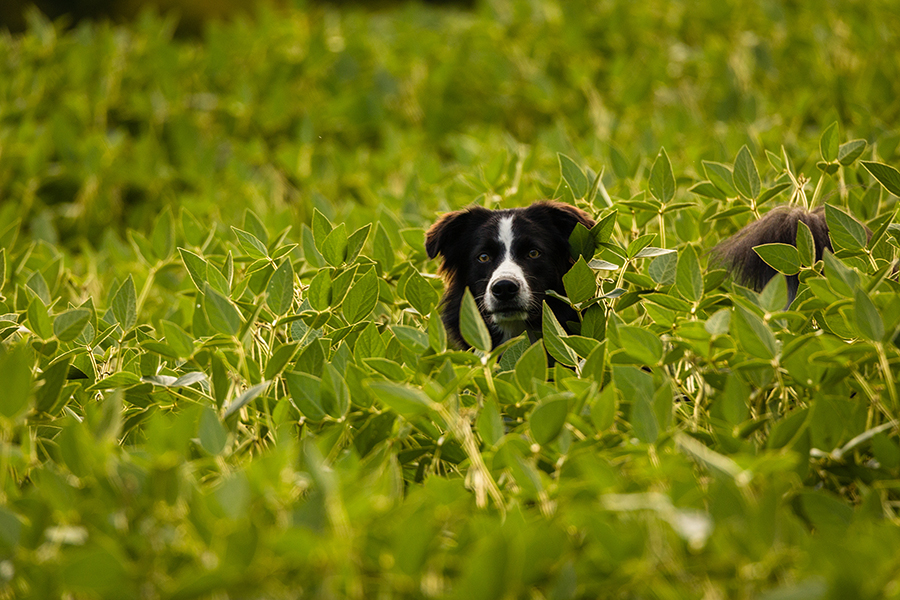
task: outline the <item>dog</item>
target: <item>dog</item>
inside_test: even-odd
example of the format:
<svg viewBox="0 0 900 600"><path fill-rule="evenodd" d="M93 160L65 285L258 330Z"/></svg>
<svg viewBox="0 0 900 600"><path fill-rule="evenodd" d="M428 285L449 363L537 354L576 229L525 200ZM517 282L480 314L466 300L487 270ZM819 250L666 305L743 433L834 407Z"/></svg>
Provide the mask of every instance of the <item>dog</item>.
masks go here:
<svg viewBox="0 0 900 600"><path fill-rule="evenodd" d="M560 294L565 294L562 278L574 263L569 246L569 238L578 223L589 229L596 223L587 213L573 206L555 201L539 201L526 208L491 210L477 206L444 214L426 233L425 246L429 258L442 257L441 273L445 281L445 292L442 302L442 319L450 341L460 348L469 348L460 333L459 315L461 302L466 288L471 290L495 346L528 330L540 332L543 301L547 302L557 319L570 334L566 322L577 322L578 318L574 310L563 302L546 294L551 290Z"/></svg>
<svg viewBox="0 0 900 600"><path fill-rule="evenodd" d="M425 246L429 258L443 257L440 271L445 281L445 292L442 302L442 319L449 338L457 346L465 349L469 347L460 334L459 313L461 301L466 288L471 290L495 346L528 330L541 331L542 304L545 300L568 334L572 332L566 323L577 321L577 314L570 306L546 294L549 289L564 295L562 277L573 264L568 239L578 222L589 229L596 223L587 213L573 206L554 201L539 201L526 208L491 210L476 206L445 214L427 231ZM823 208L808 211L799 207L775 208L711 249L712 263L724 266L740 284L760 292L777 273L752 250L756 246L769 243L796 244L798 222L802 221L809 227L814 240L816 260L820 260L825 250L833 251ZM795 299L799 285L798 275L787 276L788 305Z"/></svg>
<svg viewBox="0 0 900 600"><path fill-rule="evenodd" d="M723 266L730 271L736 282L760 292L777 272L760 258L753 250L755 246L772 243L796 245L798 223L802 221L808 226L814 241L816 261L820 260L825 250L833 252L823 206L810 211L800 207L780 207L770 211L758 220L749 224L732 236L721 242L711 250L712 263ZM786 276L788 291L788 306L795 299L799 285L799 280L797 275Z"/></svg>

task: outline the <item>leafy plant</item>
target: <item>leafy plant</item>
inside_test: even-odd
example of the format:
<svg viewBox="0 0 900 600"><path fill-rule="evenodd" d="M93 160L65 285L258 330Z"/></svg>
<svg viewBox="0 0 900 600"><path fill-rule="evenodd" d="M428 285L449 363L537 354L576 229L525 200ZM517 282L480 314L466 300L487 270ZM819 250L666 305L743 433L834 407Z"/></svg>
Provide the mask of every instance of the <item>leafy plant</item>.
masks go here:
<svg viewBox="0 0 900 600"><path fill-rule="evenodd" d="M2 102L0 190L21 201L0 207L0 375L0 586L9 597L520 597L829 597L890 595L897 585L898 391L900 296L895 269L899 241L896 137L850 114L845 135L827 112L795 98L796 87L752 73L747 95L731 96L746 74L685 76L683 93L696 96L712 80L700 113L672 107L670 122L649 125L668 151L630 132L630 114L651 122L665 91L641 92L669 70L720 64L721 46L705 37L704 59L646 50L646 71L634 69L624 39L654 50L667 33L691 37L671 23L658 23L656 1L623 15L606 7L513 2L468 15L409 8L379 16L351 10L261 13L257 22L211 26L203 43L170 39L168 23L150 15L129 29L96 24L68 32L35 18L27 35L3 38L8 102ZM541 340L519 337L494 349L470 297L462 304L461 327L472 352L450 348L439 318L440 279L423 251L424 230L438 206L522 204L542 195L561 197L592 212L598 224L572 234L573 262L562 297L579 314L570 336L546 309ZM810 232L800 226L796 243L755 249L778 272L798 275L801 288L790 307L782 276L758 293L732 284L724 271L709 268L705 251L777 202L824 208L835 252L816 262ZM757 42L753 68L765 72L764 53L789 54L820 83L835 76L806 45L814 33L791 26L784 41ZM612 148L596 146L593 125L603 122L591 80L598 73L611 85L623 123ZM818 143L792 125L760 133L727 116L770 107L819 124ZM841 41L849 53L878 45L877 2L838 15L867 35ZM761 26L757 9L723 17L703 3L697 10L729 36ZM859 88L845 89L891 115L883 78L866 71ZM414 51L427 66L447 63L421 80L405 72ZM612 63L600 65L587 39L610 39ZM832 23L834 9L786 8L819 23ZM490 37L510 44L509 54L490 62ZM578 111L573 89L593 99L595 112ZM707 136L715 114L726 120L719 140ZM438 15L445 26L436 32L420 26ZM897 68L877 55L871 59L887 73ZM749 53L746 40L728 45L731 52Z"/></svg>

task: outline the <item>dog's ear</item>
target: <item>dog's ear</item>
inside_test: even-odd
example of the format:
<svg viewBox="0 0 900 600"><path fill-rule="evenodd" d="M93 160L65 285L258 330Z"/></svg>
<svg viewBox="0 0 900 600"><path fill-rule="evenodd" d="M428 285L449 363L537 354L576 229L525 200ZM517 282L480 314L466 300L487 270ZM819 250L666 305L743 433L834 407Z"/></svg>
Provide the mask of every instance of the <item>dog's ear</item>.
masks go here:
<svg viewBox="0 0 900 600"><path fill-rule="evenodd" d="M472 231L486 221L491 216L491 211L479 206L474 206L465 209L448 213L444 215L430 227L426 234L425 247L428 257L433 259L439 255L443 256L446 264L457 264L470 245L470 238L464 234L468 231Z"/></svg>
<svg viewBox="0 0 900 600"><path fill-rule="evenodd" d="M578 223L589 229L594 226L595 222L586 212L574 206L556 201L541 201L533 204L526 209L527 216L537 222L550 223L563 239L567 241Z"/></svg>

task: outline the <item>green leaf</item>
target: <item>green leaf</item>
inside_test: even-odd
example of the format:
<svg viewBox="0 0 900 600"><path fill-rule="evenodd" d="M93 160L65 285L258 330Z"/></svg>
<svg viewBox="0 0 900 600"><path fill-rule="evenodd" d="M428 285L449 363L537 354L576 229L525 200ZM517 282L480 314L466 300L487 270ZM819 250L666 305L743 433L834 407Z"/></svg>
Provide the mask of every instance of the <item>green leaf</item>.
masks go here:
<svg viewBox="0 0 900 600"><path fill-rule="evenodd" d="M555 397L551 396L536 407L528 418L528 423L534 441L541 446L545 446L555 440L561 432L568 414L568 402L566 398Z"/></svg>
<svg viewBox="0 0 900 600"><path fill-rule="evenodd" d="M368 237L368 235L371 229L371 224L366 224L358 229L352 234L349 236L347 244L347 262L351 262L351 263L357 259Z"/></svg>
<svg viewBox="0 0 900 600"><path fill-rule="evenodd" d="M629 258L633 258L641 251L652 243L657 236L657 234L654 233L650 234L645 234L638 237L629 244L626 250L626 256Z"/></svg>
<svg viewBox="0 0 900 600"><path fill-rule="evenodd" d="M359 269L358 264L346 269L340 269L334 270L337 274L332 278L331 297L331 304L335 307L342 303L352 284Z"/></svg>
<svg viewBox="0 0 900 600"><path fill-rule="evenodd" d="M862 161L861 163L878 182L888 191L895 196L900 196L900 171L888 165L875 162Z"/></svg>
<svg viewBox="0 0 900 600"><path fill-rule="evenodd" d="M404 289L404 294L407 300L418 313L422 315L427 315L431 313L439 300L439 296L430 283L416 270L411 270Z"/></svg>
<svg viewBox="0 0 900 600"><path fill-rule="evenodd" d="M590 232L594 240L595 246L598 245L608 243L611 237L615 227L617 215L617 211L613 211L598 220L590 230Z"/></svg>
<svg viewBox="0 0 900 600"><path fill-rule="evenodd" d="M614 366L613 371L613 379L616 387L631 405L630 423L636 437L644 443L654 443L658 437L660 428L658 420L653 407L655 388L652 375L632 366Z"/></svg>
<svg viewBox="0 0 900 600"><path fill-rule="evenodd" d="M631 257L636 259L640 258L654 258L666 255L673 255L676 253L676 249L661 248L649 246L643 248Z"/></svg>
<svg viewBox="0 0 900 600"><path fill-rule="evenodd" d="M786 182L785 183L775 184L770 188L763 191L760 195L757 201L757 207L768 202L776 197L785 190L791 187L792 183Z"/></svg>
<svg viewBox="0 0 900 600"><path fill-rule="evenodd" d="M368 386L376 398L388 408L407 419L411 419L426 413L433 408L434 402L423 392L419 388L388 382L370 382Z"/></svg>
<svg viewBox="0 0 900 600"><path fill-rule="evenodd" d="M215 410L208 406L203 408L200 417L198 427L198 437L200 442L200 446L208 453L215 456L220 454L225 448L227 441L227 431L220 420Z"/></svg>
<svg viewBox="0 0 900 600"><path fill-rule="evenodd" d="M324 367L321 382L322 405L328 415L336 419L340 419L346 415L349 409L350 403L350 393L346 382L332 363L327 363Z"/></svg>
<svg viewBox="0 0 900 600"><path fill-rule="evenodd" d="M724 390L713 407L714 412L722 417L729 423L736 426L745 421L749 416L749 410L750 388L735 372L731 372L727 376Z"/></svg>
<svg viewBox="0 0 900 600"><path fill-rule="evenodd" d="M467 288L464 293L460 309L460 331L463 338L469 345L484 352L490 352L492 345L491 337L487 327L484 322L473 297L471 291Z"/></svg>
<svg viewBox="0 0 900 600"><path fill-rule="evenodd" d="M344 263L347 258L348 242L346 225L340 222L325 239L322 244L321 252L326 261L333 266L337 267Z"/></svg>
<svg viewBox="0 0 900 600"><path fill-rule="evenodd" d="M675 286L681 296L691 302L696 302L701 299L703 291L703 279L698 256L695 249L691 244L686 244L679 255L676 268Z"/></svg>
<svg viewBox="0 0 900 600"><path fill-rule="evenodd" d="M829 163L835 162L838 158L839 154L839 138L838 123L834 122L827 127L820 137L820 152L823 160Z"/></svg>
<svg viewBox="0 0 900 600"><path fill-rule="evenodd" d="M772 360L776 353L776 341L773 333L760 317L740 306L736 306L732 315L730 330L743 349L752 356L765 360Z"/></svg>
<svg viewBox="0 0 900 600"><path fill-rule="evenodd" d="M249 257L254 260L264 259L268 257L268 251L264 243L251 233L232 226L232 230L238 239L240 246Z"/></svg>
<svg viewBox="0 0 900 600"><path fill-rule="evenodd" d="M370 269L352 285L342 305L342 311L348 323L355 324L367 317L374 309L378 300L378 294L379 280L374 269Z"/></svg>
<svg viewBox="0 0 900 600"><path fill-rule="evenodd" d="M28 279L26 282L26 286L34 292L43 302L47 306L51 305L52 301L47 283L40 271L35 271Z"/></svg>
<svg viewBox="0 0 900 600"><path fill-rule="evenodd" d="M788 298L787 281L785 277L776 276L771 278L759 295L759 304L762 309L770 313L783 310L788 303Z"/></svg>
<svg viewBox="0 0 900 600"><path fill-rule="evenodd" d="M760 180L757 168L748 148L745 144L740 150L735 161L733 176L735 188L744 197L748 199L754 199L758 197L760 192Z"/></svg>
<svg viewBox="0 0 900 600"><path fill-rule="evenodd" d="M613 426L618 406L617 405L616 389L614 385L608 385L591 401L590 408L590 412L591 420L598 431L602 432L607 430Z"/></svg>
<svg viewBox="0 0 900 600"><path fill-rule="evenodd" d="M569 237L570 255L574 260L582 257L589 261L592 258L596 248L596 244L592 234L585 226L580 223L576 223L575 227Z"/></svg>
<svg viewBox="0 0 900 600"><path fill-rule="evenodd" d="M428 319L427 330L430 347L437 353L444 353L447 349L447 337L446 330L442 322L440 315L437 311L433 311Z"/></svg>
<svg viewBox="0 0 900 600"><path fill-rule="evenodd" d="M267 362L264 374L265 380L271 380L278 376L294 356L299 346L298 342L291 342L280 345L276 348Z"/></svg>
<svg viewBox="0 0 900 600"><path fill-rule="evenodd" d="M729 198L733 198L738 195L734 186L733 173L730 167L724 164L710 161L701 161L707 177L713 185L723 192Z"/></svg>
<svg viewBox="0 0 900 600"><path fill-rule="evenodd" d="M119 371L108 376L98 381L93 385L87 388L87 392L124 388L131 388L141 383L141 378L135 373L128 371Z"/></svg>
<svg viewBox="0 0 900 600"><path fill-rule="evenodd" d="M0 371L3 381L3 391L0 395L0 414L12 420L26 409L31 395L33 358L29 348L24 342L12 346L0 345Z"/></svg>
<svg viewBox="0 0 900 600"><path fill-rule="evenodd" d="M753 249L760 258L775 270L786 275L794 275L799 272L801 264L798 249L794 246L788 244L776 243L755 246Z"/></svg>
<svg viewBox="0 0 900 600"><path fill-rule="evenodd" d="M6 281L6 248L0 248L0 291L1 293Z"/></svg>
<svg viewBox="0 0 900 600"><path fill-rule="evenodd" d="M141 381L167 388L171 388L188 387L192 385L206 381L207 377L203 372L197 371L191 371L179 377L175 377L164 375L153 375L142 377Z"/></svg>
<svg viewBox="0 0 900 600"><path fill-rule="evenodd" d="M57 360L44 369L40 377L42 384L35 392L35 409L42 412L54 412L58 409L57 404L61 398L63 389L66 383L72 356L68 355Z"/></svg>
<svg viewBox="0 0 900 600"><path fill-rule="evenodd" d="M846 297L850 297L854 295L854 291L859 284L859 275L830 252L826 251L823 255L825 267L825 276L834 291Z"/></svg>
<svg viewBox="0 0 900 600"><path fill-rule="evenodd" d="M312 220L312 230L316 249L321 253L324 242L327 237L333 230L333 226L329 219L322 213L318 209L314 209Z"/></svg>
<svg viewBox="0 0 900 600"><path fill-rule="evenodd" d="M558 157L561 173L563 179L569 187L575 199L582 199L586 197L589 190L589 181L583 170L569 157L559 152Z"/></svg>
<svg viewBox="0 0 900 600"><path fill-rule="evenodd" d="M688 191L700 196L725 201L727 198L726 194L709 181L702 181L692 186Z"/></svg>
<svg viewBox="0 0 900 600"><path fill-rule="evenodd" d="M211 262L208 267L206 275L209 284L213 289L226 296L229 296L231 291L227 278ZM268 266L268 261L265 261L266 266Z"/></svg>
<svg viewBox="0 0 900 600"><path fill-rule="evenodd" d="M175 235L174 218L170 207L166 206L157 216L155 220L151 235L151 241L154 254L158 260L166 260L174 254L175 246Z"/></svg>
<svg viewBox="0 0 900 600"><path fill-rule="evenodd" d="M363 362L369 367L376 371L390 380L394 382L401 382L407 379L407 375L403 370L402 366L396 362L385 358L375 357L363 358Z"/></svg>
<svg viewBox="0 0 900 600"><path fill-rule="evenodd" d="M315 276L310 283L306 296L312 308L318 311L324 311L330 308L332 299L332 285L331 270L327 269L321 269Z"/></svg>
<svg viewBox="0 0 900 600"><path fill-rule="evenodd" d="M774 153L768 150L765 151L769 163L772 167L777 173L782 173L785 168L785 164L781 157Z"/></svg>
<svg viewBox="0 0 900 600"><path fill-rule="evenodd" d="M281 316L287 313L292 304L294 295L294 273L292 264L290 258L286 258L274 272L269 281L267 287L267 291L266 302L275 315Z"/></svg>
<svg viewBox="0 0 900 600"><path fill-rule="evenodd" d="M597 280L596 275L593 270L589 267L582 255L577 261L563 277L563 281L567 297L573 304L579 304L588 300L594 297L597 291Z"/></svg>
<svg viewBox="0 0 900 600"><path fill-rule="evenodd" d="M204 296L203 307L210 325L216 332L232 336L236 335L240 330L243 321L240 314L228 298L219 293L213 289L207 284L204 290Z"/></svg>
<svg viewBox="0 0 900 600"><path fill-rule="evenodd" d="M322 402L321 393L321 380L309 374L300 372L285 372L284 377L289 393L297 408L306 419L315 422L319 422L325 419L326 415Z"/></svg>
<svg viewBox="0 0 900 600"><path fill-rule="evenodd" d="M868 236L865 227L844 211L830 204L825 204L826 223L828 227L828 232L836 251L842 249L859 250L863 249L868 241Z"/></svg>
<svg viewBox="0 0 900 600"><path fill-rule="evenodd" d="M798 221L797 227L796 246L800 265L807 267L812 267L815 263L815 245L814 238L809 227L802 221Z"/></svg>
<svg viewBox="0 0 900 600"><path fill-rule="evenodd" d="M223 414L223 418L227 420L232 415L238 412L238 411L260 395L269 387L270 381L264 381L247 389L230 403Z"/></svg>
<svg viewBox="0 0 900 600"><path fill-rule="evenodd" d="M564 343L563 339L566 335L564 330L546 301L543 302L542 322L543 342L548 353L556 360L560 363L567 366L574 367L578 361L577 357L571 348Z"/></svg>
<svg viewBox="0 0 900 600"><path fill-rule="evenodd" d="M47 308L42 301L38 297L34 297L29 304L27 311L27 315L30 328L33 333L43 340L47 340L53 336L53 326Z"/></svg>
<svg viewBox="0 0 900 600"><path fill-rule="evenodd" d="M647 273L657 284L664 285L669 285L675 282L677 263L677 254L675 250L660 255L651 261L647 269Z"/></svg>
<svg viewBox="0 0 900 600"><path fill-rule="evenodd" d="M516 380L522 390L528 393L532 391L532 382L535 378L540 382L545 382L547 378L547 358L543 343L539 341L531 345L519 358L515 365L515 374Z"/></svg>
<svg viewBox="0 0 900 600"><path fill-rule="evenodd" d="M488 398L484 402L476 421L476 428L483 441L490 446L496 446L498 442L502 439L504 432L504 428L498 404L495 400Z"/></svg>
<svg viewBox="0 0 900 600"><path fill-rule="evenodd" d="M89 322L92 315L92 311L84 308L66 310L55 318L53 325L54 334L60 342L69 342L78 338L82 331Z"/></svg>
<svg viewBox="0 0 900 600"><path fill-rule="evenodd" d="M163 334L169 346L177 353L178 357L183 358L189 357L193 354L194 346L194 341L192 337L178 325L172 322L163 319L160 323Z"/></svg>
<svg viewBox="0 0 900 600"><path fill-rule="evenodd" d="M374 260L379 263L384 271L387 272L393 268L395 260L394 252L390 238L380 222L376 226L375 236L373 242Z"/></svg>
<svg viewBox="0 0 900 600"><path fill-rule="evenodd" d="M630 326L618 326L619 341L626 354L645 366L655 366L662 360L663 352L663 346L658 336L645 328Z"/></svg>
<svg viewBox="0 0 900 600"><path fill-rule="evenodd" d="M861 335L866 339L876 342L881 342L885 335L884 321L876 306L866 292L861 288L857 288L855 292L855 314L857 327Z"/></svg>
<svg viewBox="0 0 900 600"><path fill-rule="evenodd" d="M178 249L190 277L197 289L202 291L207 282L207 273L208 265L205 259L194 253L183 248L179 247Z"/></svg>
<svg viewBox="0 0 900 600"><path fill-rule="evenodd" d="M840 145L838 153L838 160L841 165L846 166L852 165L862 154L868 145L865 139L855 139Z"/></svg>
<svg viewBox="0 0 900 600"><path fill-rule="evenodd" d="M664 148L661 148L651 168L649 183L649 190L652 196L664 204L667 203L674 198L676 189L676 183L671 164L668 156Z"/></svg>

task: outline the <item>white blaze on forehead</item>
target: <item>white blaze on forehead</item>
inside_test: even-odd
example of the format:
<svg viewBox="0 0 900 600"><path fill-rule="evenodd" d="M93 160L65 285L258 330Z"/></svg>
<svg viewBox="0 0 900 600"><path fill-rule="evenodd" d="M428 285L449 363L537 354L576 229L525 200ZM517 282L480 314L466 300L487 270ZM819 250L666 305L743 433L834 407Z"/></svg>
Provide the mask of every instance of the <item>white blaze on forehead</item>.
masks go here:
<svg viewBox="0 0 900 600"><path fill-rule="evenodd" d="M513 255L513 245L515 238L513 227L514 216L507 216L500 219L497 237L501 247L501 254L499 258L499 263L489 280L485 296L486 306L490 312L497 308L496 301L491 292L491 288L496 281L505 279L515 281L519 286L518 303L524 311L531 301L531 294L524 271L520 265L515 262Z"/></svg>

